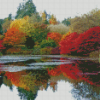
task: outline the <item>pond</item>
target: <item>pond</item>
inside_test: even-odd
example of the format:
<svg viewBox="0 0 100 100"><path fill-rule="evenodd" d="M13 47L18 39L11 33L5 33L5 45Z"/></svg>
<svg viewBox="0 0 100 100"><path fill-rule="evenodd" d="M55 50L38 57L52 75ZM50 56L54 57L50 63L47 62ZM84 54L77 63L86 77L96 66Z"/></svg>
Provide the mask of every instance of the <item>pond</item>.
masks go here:
<svg viewBox="0 0 100 100"><path fill-rule="evenodd" d="M0 59L0 100L100 100L100 64L94 61L98 59L85 58L65 57L64 57L60 55L37 55L31 56L27 55L29 56L1 56Z"/></svg>

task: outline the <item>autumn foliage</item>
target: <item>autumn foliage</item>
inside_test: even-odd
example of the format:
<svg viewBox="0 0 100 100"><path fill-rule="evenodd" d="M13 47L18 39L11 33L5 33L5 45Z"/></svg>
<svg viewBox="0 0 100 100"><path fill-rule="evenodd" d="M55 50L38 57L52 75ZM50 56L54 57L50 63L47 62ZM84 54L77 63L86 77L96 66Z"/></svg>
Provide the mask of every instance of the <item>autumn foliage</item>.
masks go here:
<svg viewBox="0 0 100 100"><path fill-rule="evenodd" d="M12 22L10 25L10 28L14 27L18 28L18 29L23 27L23 24L24 26L27 22L26 18L27 19L29 18L27 16L22 19L16 19L13 21Z"/></svg>
<svg viewBox="0 0 100 100"><path fill-rule="evenodd" d="M49 20L49 23L51 24L55 24L54 25L58 23L55 17L54 16L53 14Z"/></svg>
<svg viewBox="0 0 100 100"><path fill-rule="evenodd" d="M47 35L47 40L49 38L54 40L56 43L57 44L60 42L62 35L58 33L54 32L49 33Z"/></svg>
<svg viewBox="0 0 100 100"><path fill-rule="evenodd" d="M6 48L2 45L3 41L4 40L0 40L0 50L1 50Z"/></svg>
<svg viewBox="0 0 100 100"><path fill-rule="evenodd" d="M64 34L61 39L61 40L65 40L71 33L69 32L65 34Z"/></svg>
<svg viewBox="0 0 100 100"><path fill-rule="evenodd" d="M57 76L61 74L60 66L55 67L57 68L51 69L52 70L47 69L49 75L53 76Z"/></svg>
<svg viewBox="0 0 100 100"><path fill-rule="evenodd" d="M60 54L60 50L59 47L56 47L51 50L51 54L55 55Z"/></svg>
<svg viewBox="0 0 100 100"><path fill-rule="evenodd" d="M100 28L99 26L92 28L91 28L85 32L80 34L79 36L76 32L75 34L75 32L70 34L66 39L60 41L62 42L59 43L61 51L60 53L62 54L66 54L79 53L79 54L82 53L80 54L85 55L89 53L90 53L90 52L95 50L99 48L97 47L100 46Z"/></svg>
<svg viewBox="0 0 100 100"><path fill-rule="evenodd" d="M17 47L17 48L12 47L14 48L10 48L6 51L8 55L9 53L12 54L20 53L21 52L21 48Z"/></svg>
<svg viewBox="0 0 100 100"><path fill-rule="evenodd" d="M59 44L60 46L61 52L59 53L64 54L70 54L72 50L72 48L74 45L73 46L74 41L72 41L78 37L78 36L76 32L73 32L75 33L71 33L66 39L61 40Z"/></svg>
<svg viewBox="0 0 100 100"><path fill-rule="evenodd" d="M7 72L6 71L5 76L7 76L7 79L10 79L12 83L13 84L18 87L21 87L27 90L28 90L30 89L26 86L27 85L21 82L22 75L26 75L26 72L24 71L20 71L22 72Z"/></svg>
<svg viewBox="0 0 100 100"><path fill-rule="evenodd" d="M12 45L13 46L24 42L25 40L25 38L26 34L22 32L21 32L17 29L14 27L10 28L12 29L7 30L7 32L5 34L5 38L3 40L4 44Z"/></svg>
<svg viewBox="0 0 100 100"><path fill-rule="evenodd" d="M48 68L47 70L49 75L52 76L60 76L58 75L63 74L63 76L68 77L66 78L78 81L85 81L90 84L92 85L99 86L100 88L100 81L96 80L95 79L95 75L97 77L98 77L100 76L98 74L98 73L95 72L95 70L93 74L93 72L89 72L94 69L91 69L92 65L91 64L89 65L88 61L87 64L82 62L83 61L77 61L77 62L69 64L62 64L58 66L53 69L49 70ZM66 60L63 58L61 58L61 60ZM89 68L84 67L86 66ZM95 65L94 63L93 67ZM98 70L98 68L95 69ZM87 65L88 63L88 67Z"/></svg>

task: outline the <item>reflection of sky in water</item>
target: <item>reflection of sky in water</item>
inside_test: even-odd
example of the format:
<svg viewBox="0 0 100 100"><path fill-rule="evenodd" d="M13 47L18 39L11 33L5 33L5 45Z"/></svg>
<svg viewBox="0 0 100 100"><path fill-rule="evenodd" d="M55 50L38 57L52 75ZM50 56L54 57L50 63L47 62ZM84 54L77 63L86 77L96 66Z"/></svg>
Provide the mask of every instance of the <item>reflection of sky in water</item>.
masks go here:
<svg viewBox="0 0 100 100"><path fill-rule="evenodd" d="M48 90L44 90L43 88L43 91L39 90L37 96L35 100L77 100L77 98L74 98L72 93L70 92L74 89L75 89L70 83L63 81L58 81L57 84L57 91L53 92L52 88L50 86L46 89ZM18 91L15 86L13 86L13 90L12 91L9 89L10 88L4 85L2 85L0 89L0 100L21 100L19 96L18 95ZM80 100L90 100L92 99L82 98L80 95Z"/></svg>
<svg viewBox="0 0 100 100"><path fill-rule="evenodd" d="M2 85L0 89L0 100L20 100L20 97L18 95L18 91L14 85L13 87L13 91L10 91L9 87L8 87L4 85Z"/></svg>
<svg viewBox="0 0 100 100"><path fill-rule="evenodd" d="M71 85L72 84L68 84L70 83L63 81L59 81L61 82L57 82L57 91L53 92L51 88L49 86L46 92L46 90L40 91L42 90L39 90L37 95L38 95L36 99L34 100L75 100L72 96L71 92L70 92L72 88Z"/></svg>
<svg viewBox="0 0 100 100"><path fill-rule="evenodd" d="M65 81L59 81L61 82L56 82L58 83L57 86L57 91L53 92L51 88L50 89L50 85L47 90L48 91L44 90L42 91L40 90L39 90L37 95L38 95L35 100L75 100L72 96L71 92L70 92L72 89L71 85L67 82L65 84ZM18 95L18 91L14 85L13 87L13 91L10 91L9 87L7 87L4 85L2 85L0 89L0 100L20 100L20 97Z"/></svg>
<svg viewBox="0 0 100 100"><path fill-rule="evenodd" d="M39 90L37 95L38 95L35 100L77 100L77 98L74 98L71 93L71 92L73 88L73 87L70 83L63 81L58 81L57 84L57 91L53 92L51 88L49 86L46 92L46 90L40 91L42 90ZM79 100L90 100L85 98L80 97L81 99Z"/></svg>

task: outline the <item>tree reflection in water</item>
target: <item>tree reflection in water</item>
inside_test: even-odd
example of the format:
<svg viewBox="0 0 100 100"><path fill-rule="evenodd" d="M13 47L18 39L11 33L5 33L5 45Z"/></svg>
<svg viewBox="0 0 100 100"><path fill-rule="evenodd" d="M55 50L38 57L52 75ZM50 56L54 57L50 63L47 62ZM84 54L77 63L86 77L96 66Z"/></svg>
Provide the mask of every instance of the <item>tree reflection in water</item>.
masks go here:
<svg viewBox="0 0 100 100"><path fill-rule="evenodd" d="M100 82L99 77L100 79L100 72L99 74L100 66L99 68L100 64L99 63L95 63L91 61L75 61L75 63L69 64L63 64L59 66L56 67L56 68L49 70L48 69L48 74L51 76L58 76L62 74L69 79L70 79L69 82L73 84L74 87L73 88L72 92L74 97L78 99L76 100L82 100L80 99L85 98L85 100L89 98L89 100L100 100Z"/></svg>
<svg viewBox="0 0 100 100"><path fill-rule="evenodd" d="M35 94L31 91L28 91L22 88L18 87L17 90L18 88L19 95L21 100L35 100L35 99L37 95L37 91Z"/></svg>
<svg viewBox="0 0 100 100"><path fill-rule="evenodd" d="M46 66L47 69L30 70L26 70L18 72L0 72L0 73L2 77L0 77L0 86L3 84L10 87L10 90L13 90L13 85L17 86L18 87L17 89L22 100L33 100L36 98L38 90L44 90L42 89L48 90L46 89L50 86L54 92L57 91L57 82L63 80L64 80L72 84L73 88L71 93L72 93L75 98L77 98L77 100L81 100L83 98L91 100L99 100L100 98L100 91L99 93L100 87L100 79L99 81L100 75L99 71L100 69L100 65L91 61L86 61L80 60L82 61L77 60L75 61L74 59L74 63L66 64L62 64L58 66ZM67 60L64 58L60 58L61 61ZM20 64L21 65L23 65L22 61ZM14 63L15 65L19 63ZM32 59L31 61L33 61Z"/></svg>
<svg viewBox="0 0 100 100"><path fill-rule="evenodd" d="M71 91L71 92L76 99L77 97L77 100L82 100L83 97L84 99L85 100L100 100L100 91L99 93L100 87L94 87L89 84L85 82L83 82L85 83L81 82L76 85L74 83L73 88Z"/></svg>
<svg viewBox="0 0 100 100"><path fill-rule="evenodd" d="M5 84L11 88L12 84L18 87L17 90L18 88L19 96L20 96L22 100L24 99L25 100L33 100L35 99L37 95L37 91L39 90L42 85L43 85L46 90L47 86L48 80L50 78L47 71L45 70L26 70L28 71L14 72L5 72L5 75L3 80L4 84Z"/></svg>

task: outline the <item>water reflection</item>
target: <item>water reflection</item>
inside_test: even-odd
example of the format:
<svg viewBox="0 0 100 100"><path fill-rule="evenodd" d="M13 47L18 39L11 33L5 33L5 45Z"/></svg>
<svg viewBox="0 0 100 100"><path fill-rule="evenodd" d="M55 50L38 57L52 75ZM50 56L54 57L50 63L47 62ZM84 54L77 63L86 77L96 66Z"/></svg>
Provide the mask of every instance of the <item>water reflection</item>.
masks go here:
<svg viewBox="0 0 100 100"><path fill-rule="evenodd" d="M46 91L45 94L50 92L49 91L47 91L51 89L54 94L57 92L61 92L59 90L59 85L62 81L67 83L63 86L61 87L63 88L67 86L69 87L71 92L70 93L68 89L63 89L62 91L62 93L66 95L69 94L70 94L70 98L73 100L76 98L78 99L76 100L99 100L100 98L100 91L99 93L100 87L100 79L99 81L100 75L100 67L99 63L96 63L92 61L78 60L70 60L67 58L59 58L54 57L48 58L43 57L42 59L28 59L24 61L12 62L7 62L0 65L0 71L1 69L0 76L1 74L0 81L0 87L2 87L2 84L8 87L9 87L10 90L13 91L13 86L15 86L17 87L18 95L20 96L20 100L41 100L36 98L39 98L40 93L39 91L43 92L44 90ZM19 69L22 68L22 69L16 72L13 70L14 66L18 66L17 68ZM34 67L34 68L37 67L38 63L39 63L40 68L37 69L32 69L33 67L32 65L34 65ZM10 66L13 66L13 68L12 69L8 69L12 67ZM63 96L63 100L66 100L66 96L65 99ZM56 63L54 64L52 66L52 63ZM30 69L30 66L31 66L32 68ZM31 65L29 66L26 65ZM34 64L36 64L35 66ZM45 63L47 64L44 64ZM11 70L13 71L10 71ZM68 94L65 94L66 93Z"/></svg>

